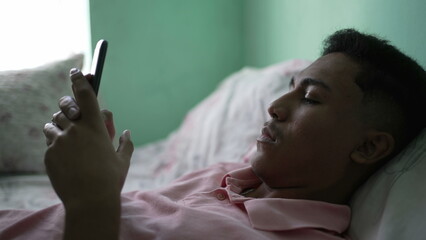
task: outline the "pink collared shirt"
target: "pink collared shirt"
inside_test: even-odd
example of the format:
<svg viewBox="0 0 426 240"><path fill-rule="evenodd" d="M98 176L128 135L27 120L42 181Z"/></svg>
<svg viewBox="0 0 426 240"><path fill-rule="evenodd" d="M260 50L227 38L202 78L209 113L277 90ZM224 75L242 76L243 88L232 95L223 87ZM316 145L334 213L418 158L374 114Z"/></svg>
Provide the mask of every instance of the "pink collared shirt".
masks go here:
<svg viewBox="0 0 426 240"><path fill-rule="evenodd" d="M236 163L221 163L203 170L191 173L177 180L169 186L156 191L142 192L138 191L122 194L121 239L304 239L342 239L343 234L349 224L350 210L348 206L332 204L318 201L271 198L248 198L240 195L242 190L258 185L260 181L246 164ZM61 239L63 226L64 214L62 205L57 205L35 212L23 210L14 210L0 211L0 239Z"/></svg>

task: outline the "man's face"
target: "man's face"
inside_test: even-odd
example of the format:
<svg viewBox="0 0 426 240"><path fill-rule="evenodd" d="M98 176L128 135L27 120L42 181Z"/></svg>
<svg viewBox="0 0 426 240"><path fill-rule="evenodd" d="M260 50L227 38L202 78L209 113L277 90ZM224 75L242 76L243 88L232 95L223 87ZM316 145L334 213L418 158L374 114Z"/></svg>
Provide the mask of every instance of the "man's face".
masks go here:
<svg viewBox="0 0 426 240"><path fill-rule="evenodd" d="M268 110L272 119L266 123L261 135L258 139L258 150L252 161L253 170L270 188L277 189L291 188L298 189L309 197L333 187L349 172L352 165L350 154L361 144L364 125L361 119L361 110L362 92L355 82L355 77L359 70L359 66L344 54L338 53L333 53L320 58L293 78L289 92L274 101Z"/></svg>

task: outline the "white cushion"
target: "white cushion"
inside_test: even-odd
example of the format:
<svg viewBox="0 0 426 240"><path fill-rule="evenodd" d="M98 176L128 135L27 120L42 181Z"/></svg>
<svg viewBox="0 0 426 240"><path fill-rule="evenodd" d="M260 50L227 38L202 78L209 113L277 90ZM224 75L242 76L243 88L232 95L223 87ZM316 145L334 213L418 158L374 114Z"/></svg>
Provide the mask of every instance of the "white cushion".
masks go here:
<svg viewBox="0 0 426 240"><path fill-rule="evenodd" d="M46 149L46 145L44 135L42 131L45 123L51 121L52 114L58 111L58 99L64 95L71 95L69 75L69 70L74 67L81 68L83 60L83 55L80 54L32 69L0 72L0 173L35 172L44 172L43 156Z"/></svg>
<svg viewBox="0 0 426 240"><path fill-rule="evenodd" d="M375 239L376 240L413 240L426 238L426 147L426 128L422 133L402 152L388 163L365 183L354 196L351 203L352 207L352 220L349 231L349 235L355 240Z"/></svg>

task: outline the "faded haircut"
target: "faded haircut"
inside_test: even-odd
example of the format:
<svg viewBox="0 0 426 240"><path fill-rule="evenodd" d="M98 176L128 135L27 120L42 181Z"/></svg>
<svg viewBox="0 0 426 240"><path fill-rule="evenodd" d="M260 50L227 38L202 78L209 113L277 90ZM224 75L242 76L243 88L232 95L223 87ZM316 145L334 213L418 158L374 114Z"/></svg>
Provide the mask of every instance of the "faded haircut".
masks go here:
<svg viewBox="0 0 426 240"><path fill-rule="evenodd" d="M426 115L425 111L426 101L426 72L417 62L390 44L388 41L373 35L362 33L353 29L344 29L336 32L327 38L324 42L322 56L332 53L339 52L344 54L352 59L360 65L361 69L360 73L356 77L355 83L362 89L364 95L363 99L365 120L372 124L377 130L389 132L394 138L396 145L393 155L407 145L426 126Z"/></svg>

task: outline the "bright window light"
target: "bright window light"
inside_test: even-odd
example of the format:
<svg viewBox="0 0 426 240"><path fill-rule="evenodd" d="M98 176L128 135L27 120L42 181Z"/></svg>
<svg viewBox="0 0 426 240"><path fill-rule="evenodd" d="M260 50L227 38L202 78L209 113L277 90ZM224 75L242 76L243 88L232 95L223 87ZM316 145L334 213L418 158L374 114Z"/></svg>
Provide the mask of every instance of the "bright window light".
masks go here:
<svg viewBox="0 0 426 240"><path fill-rule="evenodd" d="M35 67L58 59L63 59L75 53L85 53L85 63L89 62L91 49L90 36L89 0L0 0L0 70L12 70Z"/></svg>

